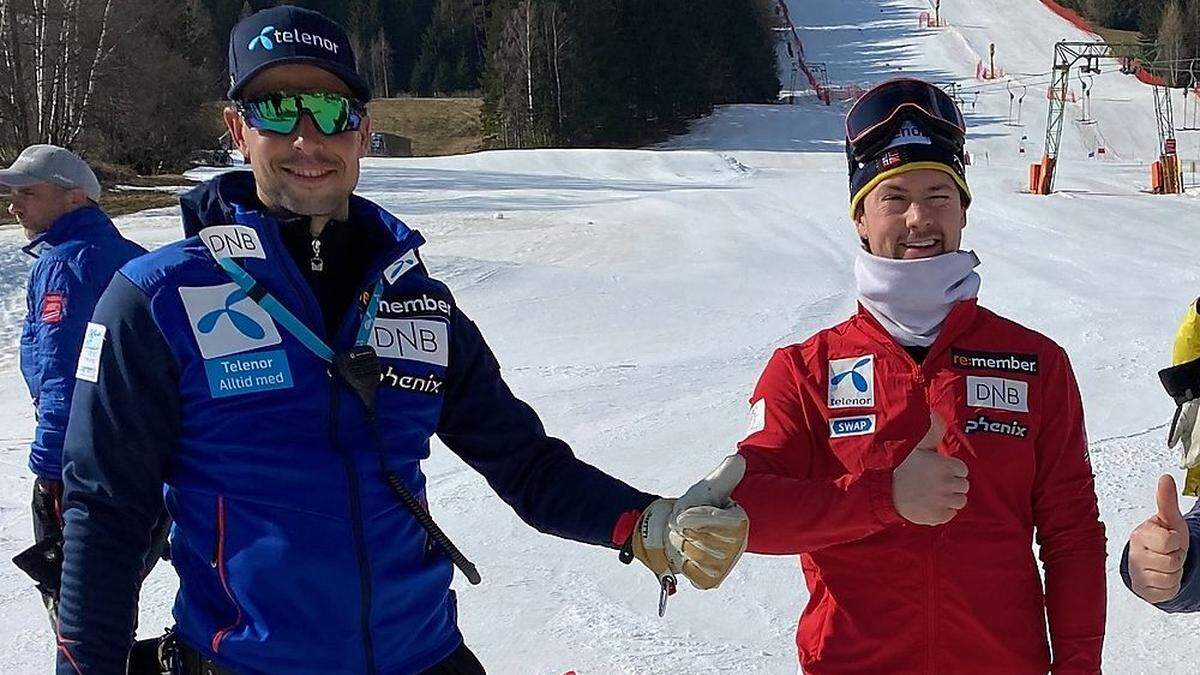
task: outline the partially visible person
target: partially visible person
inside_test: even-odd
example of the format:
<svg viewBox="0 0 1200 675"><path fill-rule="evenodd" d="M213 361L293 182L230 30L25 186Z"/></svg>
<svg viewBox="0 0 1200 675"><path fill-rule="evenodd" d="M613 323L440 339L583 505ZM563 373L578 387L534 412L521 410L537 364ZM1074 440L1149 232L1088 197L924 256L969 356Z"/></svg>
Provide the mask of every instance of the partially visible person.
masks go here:
<svg viewBox="0 0 1200 675"><path fill-rule="evenodd" d="M36 408L36 427L28 465L35 475L32 508L35 547L17 562L37 580L52 622L55 626L62 536L62 455L78 360L87 324L99 297L119 267L146 251L123 237L97 203L102 192L97 177L83 159L65 148L41 144L26 147L8 169L0 171L0 185L10 192L9 212L16 218L30 242L23 250L35 259L27 284L27 309L20 344L20 366Z"/></svg>
<svg viewBox="0 0 1200 675"><path fill-rule="evenodd" d="M1177 613L1200 611L1200 508L1195 504L1185 516L1179 504L1179 493L1173 476L1164 475L1159 478L1156 495L1156 512L1133 530L1123 555L1121 573L1125 585L1139 597L1163 611ZM1177 332L1173 348L1172 366L1160 372L1161 381L1177 406L1168 437L1168 446L1181 446L1182 467L1187 470L1183 494L1194 497L1200 493L1200 434L1195 427L1200 409L1200 317L1197 313L1198 300L1190 306Z"/></svg>
<svg viewBox="0 0 1200 675"><path fill-rule="evenodd" d="M960 247L971 197L964 171L965 120L951 98L932 84L903 78L885 83L860 98L846 119L852 217L861 246L853 266L859 306L853 317L798 344L776 350L751 396L752 428L738 449L746 461L746 475L732 495L752 520L748 552L799 556L811 597L796 630L800 664L805 673L1096 673L1100 670L1106 606L1104 526L1100 523L1079 392L1067 355L1053 340L979 306L978 257ZM1032 551L1037 538L1045 587Z"/></svg>

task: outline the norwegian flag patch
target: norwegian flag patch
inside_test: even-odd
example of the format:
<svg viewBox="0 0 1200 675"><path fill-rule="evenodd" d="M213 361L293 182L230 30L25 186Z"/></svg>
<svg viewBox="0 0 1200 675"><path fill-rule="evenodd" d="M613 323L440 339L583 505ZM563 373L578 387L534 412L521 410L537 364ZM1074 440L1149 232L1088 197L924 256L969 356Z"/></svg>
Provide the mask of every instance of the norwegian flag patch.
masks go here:
<svg viewBox="0 0 1200 675"><path fill-rule="evenodd" d="M882 168L889 168L902 162L900 151L892 150L885 154L880 161Z"/></svg>
<svg viewBox="0 0 1200 675"><path fill-rule="evenodd" d="M66 297L62 292L49 292L43 297L41 309L41 320L45 323L57 323L61 322L65 308Z"/></svg>

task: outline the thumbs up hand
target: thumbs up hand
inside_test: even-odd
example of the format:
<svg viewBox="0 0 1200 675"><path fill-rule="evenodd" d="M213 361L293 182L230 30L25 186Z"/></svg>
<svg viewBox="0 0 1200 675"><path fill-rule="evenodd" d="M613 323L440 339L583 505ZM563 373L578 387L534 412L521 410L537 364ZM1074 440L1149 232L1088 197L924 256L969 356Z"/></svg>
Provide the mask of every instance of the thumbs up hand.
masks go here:
<svg viewBox="0 0 1200 675"><path fill-rule="evenodd" d="M893 501L897 512L908 521L921 525L938 525L951 521L966 504L969 486L967 465L959 459L941 455L935 451L945 432L945 424L935 413L931 417L929 430L904 460L893 472Z"/></svg>
<svg viewBox="0 0 1200 675"><path fill-rule="evenodd" d="M1133 591L1148 602L1159 603L1175 598L1179 594L1183 573L1183 567L1190 545L1190 533L1178 503L1178 494L1173 476L1165 475L1159 479L1156 498L1157 508L1156 513L1134 529L1130 536L1129 553L1129 572Z"/></svg>

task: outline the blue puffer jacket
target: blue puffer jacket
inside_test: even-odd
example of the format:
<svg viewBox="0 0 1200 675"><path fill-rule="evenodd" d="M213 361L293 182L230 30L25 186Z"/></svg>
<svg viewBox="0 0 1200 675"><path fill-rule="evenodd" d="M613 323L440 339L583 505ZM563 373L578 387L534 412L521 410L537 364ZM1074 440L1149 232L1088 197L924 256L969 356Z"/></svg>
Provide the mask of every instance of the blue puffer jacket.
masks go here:
<svg viewBox="0 0 1200 675"><path fill-rule="evenodd" d="M146 252L140 246L122 237L109 218L97 206L85 206L65 214L22 250L36 259L30 274L27 292L27 311L21 336L20 367L36 406L37 424L28 466L39 477L61 481L63 444L75 381L76 361L79 355L85 329L101 294L121 265Z"/></svg>
<svg viewBox="0 0 1200 675"><path fill-rule="evenodd" d="M80 380L67 442L65 563L60 611L60 673L120 671L129 645L140 553L146 550L163 483L175 525L171 551L181 584L173 611L182 640L226 667L247 673L416 673L436 663L459 646L451 563L385 485L383 467L395 473L423 501L426 481L420 467L434 433L478 472L522 518L544 532L611 547L614 525L624 513L644 508L652 498L576 459L564 443L546 435L535 413L511 394L477 328L456 306L446 286L428 276L415 252L424 239L388 213L360 198L351 198L350 222L372 245L362 292L328 343L337 351L353 345L376 280L386 283L370 342L382 359L383 375L376 405L382 448L374 441L363 404L328 373L326 364L233 284L213 255L229 255L318 336L325 332L319 304L281 241L278 222L258 206L250 173L219 176L185 201L185 222L195 225L236 224L212 227L127 265L101 300L81 363L96 365L94 377Z"/></svg>

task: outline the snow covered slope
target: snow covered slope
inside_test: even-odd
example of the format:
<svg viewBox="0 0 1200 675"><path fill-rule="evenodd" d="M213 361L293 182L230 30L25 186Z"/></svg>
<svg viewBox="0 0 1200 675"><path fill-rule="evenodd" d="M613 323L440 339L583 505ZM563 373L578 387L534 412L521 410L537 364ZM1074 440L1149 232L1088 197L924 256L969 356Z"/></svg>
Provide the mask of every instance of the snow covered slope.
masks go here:
<svg viewBox="0 0 1200 675"><path fill-rule="evenodd" d="M730 106L697 123L690 134L653 151L512 151L457 157L367 161L360 190L424 232L430 270L447 281L487 336L514 390L539 410L550 432L570 441L580 455L647 490L677 494L729 453L745 427L747 397L770 352L848 316L854 305L850 264L856 244L845 214L847 195L839 118L846 106ZM1068 349L1081 381L1102 508L1110 539L1110 612L1105 669L1113 673L1194 671L1187 649L1200 641L1200 618L1162 615L1125 592L1115 573L1121 545L1133 525L1152 511L1154 479L1174 463L1163 442L1170 406L1153 373L1166 362L1175 322L1200 288L1194 249L1197 198L1142 195L1154 143L1153 117L1097 105L1096 113L1121 160L1087 161L1083 139L1068 126L1058 195L1024 196L1025 165L1039 155L1046 102L1030 89L1023 130L1006 126L1007 92L982 94L970 116L976 162L969 174L976 197L964 243L981 254L982 303L1053 337ZM657 589L648 572L618 564L615 553L542 536L518 521L477 475L439 445L427 465L433 514L482 570L483 586L458 585L461 620L468 642L493 673L795 672L794 626L807 596L794 558L747 556L722 589L702 594L686 589L672 599L665 620L655 616ZM965 84L991 41L1008 73L1048 71L1052 40L1082 35L1033 0L1001 2L955 0L948 30L918 30L919 0L790 1L811 60L827 62L835 83L865 85L901 71ZM0 234L0 372L0 557L10 557L28 544L30 476L24 465L34 421L14 363L26 264L18 250L20 232ZM0 564L0 672L45 673L54 656L35 592L11 565ZM170 209L121 219L122 226L141 242L155 246L179 236L178 213ZM158 569L143 592L143 633L167 626L173 583L169 569ZM1097 76L1097 95L1151 102L1148 87ZM1013 51L1044 42L1040 52L1021 62ZM1021 133L1029 134L1029 157L1017 153Z"/></svg>

